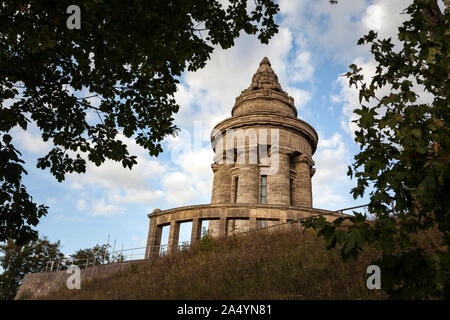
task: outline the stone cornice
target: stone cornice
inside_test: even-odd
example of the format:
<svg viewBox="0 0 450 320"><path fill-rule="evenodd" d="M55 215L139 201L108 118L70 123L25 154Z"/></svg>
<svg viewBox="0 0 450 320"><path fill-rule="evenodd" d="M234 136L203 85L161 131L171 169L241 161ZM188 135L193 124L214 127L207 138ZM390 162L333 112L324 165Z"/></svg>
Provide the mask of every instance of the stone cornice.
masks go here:
<svg viewBox="0 0 450 320"><path fill-rule="evenodd" d="M293 131L305 137L310 141L312 149L312 155L315 152L318 141L318 135L314 128L306 122L298 118L284 116L271 114L254 113L235 117L228 118L220 122L214 127L213 132L221 131L223 135L226 130L258 125L265 126L268 128L275 127L285 128ZM215 137L211 136L211 141L212 143Z"/></svg>
<svg viewBox="0 0 450 320"><path fill-rule="evenodd" d="M305 162L309 164L310 166L314 166L315 162L312 159L312 158L305 154L300 154L302 155L296 156L293 160L293 161L298 162Z"/></svg>
<svg viewBox="0 0 450 320"><path fill-rule="evenodd" d="M343 215L332 211L323 209L314 208L303 206L285 206L281 205L259 204L231 203L219 203L217 204L206 204L185 206L179 207L153 212L147 215L150 218L170 213L174 213L180 211L196 210L200 209L217 208L217 209L224 208L249 208L253 209L262 208L267 208L289 210L299 210L312 213L321 214L327 214L339 216Z"/></svg>
<svg viewBox="0 0 450 320"><path fill-rule="evenodd" d="M235 111L243 102L256 99L264 101L273 100L280 100L294 112L295 116L297 116L297 110L294 105L294 99L286 94L270 89L259 89L247 92L246 92L237 97L235 104L232 109L232 114L233 116ZM276 111L269 111L267 113L276 114ZM264 112L263 110L259 112Z"/></svg>

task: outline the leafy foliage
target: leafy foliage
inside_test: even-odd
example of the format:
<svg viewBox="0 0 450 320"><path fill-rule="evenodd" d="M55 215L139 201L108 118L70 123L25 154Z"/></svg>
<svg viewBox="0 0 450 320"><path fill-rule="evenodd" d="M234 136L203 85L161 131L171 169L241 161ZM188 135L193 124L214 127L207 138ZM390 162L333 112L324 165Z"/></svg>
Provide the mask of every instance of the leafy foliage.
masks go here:
<svg viewBox="0 0 450 320"><path fill-rule="evenodd" d="M27 192L25 186L21 183L22 174L27 174L22 166L23 160L20 159L20 153L11 143L11 136L6 134L0 142L0 180L2 184L0 191L0 241L4 241L6 237L18 239L17 244L22 244L27 239L37 237L37 232L30 227L37 225L39 218L46 214L47 210L47 206L41 205L37 206L32 200L31 196Z"/></svg>
<svg viewBox="0 0 450 320"><path fill-rule="evenodd" d="M355 122L358 126L355 140L362 148L348 172L349 176L356 178L357 186L351 191L355 199L370 191L369 211L374 215L373 219L357 213L352 217L341 218L331 223L321 219L309 220L305 226L317 229L325 239L329 248L338 246L344 259L355 258L364 246L374 246L383 251L382 257L373 263L380 266L382 273L382 287L393 298L411 298L450 297L450 258L448 251L450 240L450 196L450 164L449 99L450 67L448 42L450 33L448 26L450 11L448 1L444 1L445 11L441 12L436 0L416 0L404 10L410 17L398 30L398 38L403 46L397 50L390 39L379 39L373 30L359 40L358 45L368 44L377 64L375 76L366 84L361 68L353 64L345 75L349 80L349 84L359 89L359 99L361 104L354 112L360 116ZM421 230L436 230L442 235L438 239L421 241L418 235ZM382 97L376 95L383 88L389 89L390 93ZM432 101L426 101L418 95L432 96Z"/></svg>
<svg viewBox="0 0 450 320"><path fill-rule="evenodd" d="M83 249L77 250L74 254L70 255L70 259L74 265L81 267L85 267L87 265L97 265L111 262L111 258L108 249L110 246L106 244L102 245L97 244L92 248Z"/></svg>
<svg viewBox="0 0 450 320"><path fill-rule="evenodd" d="M202 229L201 236L200 240L198 244L200 248L200 251L205 252L209 252L214 248L215 242L211 231L209 228L203 227Z"/></svg>
<svg viewBox="0 0 450 320"><path fill-rule="evenodd" d="M0 246L0 264L4 270L0 277L0 299L2 300L14 298L19 288L23 278L27 273L40 272L46 271L47 263L51 260L61 260L64 256L60 249L60 242L51 243L48 239L44 237L37 240L29 242L23 246L18 246L11 238L4 244Z"/></svg>
<svg viewBox="0 0 450 320"><path fill-rule="evenodd" d="M177 89L178 78L184 70L194 71L204 67L216 45L229 49L242 31L256 36L264 44L279 30L273 19L279 8L272 0L254 0L254 10L247 12L247 0L231 0L224 8L218 0L183 0L123 1L81 0L76 2L81 10L81 29L67 29L66 22L70 15L65 12L72 1L62 0L6 0L0 4L0 133L0 176L2 184L0 199L0 242L12 237L21 245L38 236L32 228L47 211L47 207L35 204L21 182L22 175L26 173L18 150L14 148L9 131L17 126L26 130L30 122L35 122L42 134L42 139L53 142L53 147L48 154L38 159L37 167L50 170L58 181L63 181L67 172L85 173L87 159L99 166L107 159L112 159L131 169L137 158L129 152L118 136L119 131L127 138L132 137L154 157L162 151L160 143L166 135L176 133L172 115L180 109L173 96Z"/></svg>

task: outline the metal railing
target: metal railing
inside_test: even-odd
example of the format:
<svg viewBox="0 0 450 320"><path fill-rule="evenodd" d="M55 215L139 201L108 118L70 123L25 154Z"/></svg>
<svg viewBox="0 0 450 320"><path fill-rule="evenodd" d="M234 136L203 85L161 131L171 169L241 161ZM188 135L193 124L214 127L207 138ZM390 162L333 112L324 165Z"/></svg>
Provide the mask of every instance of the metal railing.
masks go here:
<svg viewBox="0 0 450 320"><path fill-rule="evenodd" d="M335 213L339 214L343 216L345 211L361 208L366 207L368 207L368 204L364 204L366 205L362 205L346 208L341 209L329 212L319 213L321 214L315 214L310 216L292 220L264 227L250 230L247 231L234 233L228 236L228 237L240 235L252 232L262 231L265 230L290 224L300 223L305 220L312 218L318 217Z"/></svg>
<svg viewBox="0 0 450 320"><path fill-rule="evenodd" d="M147 247L135 247L137 248L132 248L110 251L106 251L102 258L98 256L93 258L74 259L70 257L65 257L58 259L52 259L46 262L45 272L58 271L65 269L71 264L75 264L85 269L92 266L108 263L125 262L145 259L145 254ZM164 244L159 246L152 246L156 249L159 250L158 255L160 257L168 254L169 244ZM190 242L188 241L178 243L175 247L180 251L190 247Z"/></svg>

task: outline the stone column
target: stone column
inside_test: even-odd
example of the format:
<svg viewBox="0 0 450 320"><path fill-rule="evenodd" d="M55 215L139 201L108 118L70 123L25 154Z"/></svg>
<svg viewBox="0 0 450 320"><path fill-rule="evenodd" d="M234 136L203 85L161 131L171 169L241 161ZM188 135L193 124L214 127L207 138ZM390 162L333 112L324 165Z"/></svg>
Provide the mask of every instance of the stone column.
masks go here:
<svg viewBox="0 0 450 320"><path fill-rule="evenodd" d="M257 228L257 220L256 216L250 216L249 219L249 230L256 230Z"/></svg>
<svg viewBox="0 0 450 320"><path fill-rule="evenodd" d="M230 166L223 164L219 164L213 163L211 167L214 173L212 194L211 203L231 203L231 179Z"/></svg>
<svg viewBox="0 0 450 320"><path fill-rule="evenodd" d="M247 150L238 150L238 164L239 168L238 185L237 199L236 203L240 203L257 204L259 201L258 197L259 195L259 167L257 163L257 159L251 157L251 152L255 152L256 156L255 146L253 151ZM239 157L244 157L245 161L239 161Z"/></svg>
<svg viewBox="0 0 450 320"><path fill-rule="evenodd" d="M290 205L290 187L289 158L288 151L281 149L272 149L271 152L271 161L276 161L276 156L275 152L278 152L278 169L276 173L267 175L267 204Z"/></svg>
<svg viewBox="0 0 450 320"><path fill-rule="evenodd" d="M171 221L169 234L168 247L168 251L169 255L170 253L178 250L179 231L180 227L180 223L176 221Z"/></svg>
<svg viewBox="0 0 450 320"><path fill-rule="evenodd" d="M152 217L151 219L150 217L149 230L146 250L145 257L146 259L155 258L159 256L160 246L162 231L162 227L156 225L156 217Z"/></svg>
<svg viewBox="0 0 450 320"><path fill-rule="evenodd" d="M199 239L200 241L201 233L201 220L198 218L193 218L192 222L191 241L191 245L192 245L198 241Z"/></svg>
<svg viewBox="0 0 450 320"><path fill-rule="evenodd" d="M227 236L226 232L227 230L227 220L226 215L222 215L220 218L219 227L218 238L223 238Z"/></svg>
<svg viewBox="0 0 450 320"><path fill-rule="evenodd" d="M296 156L293 160L294 168L297 173L295 180L293 182L293 189L294 198L292 204L295 206L303 206L312 207L312 192L311 177L315 170L311 167L315 164L310 157L305 154L299 155L301 156Z"/></svg>

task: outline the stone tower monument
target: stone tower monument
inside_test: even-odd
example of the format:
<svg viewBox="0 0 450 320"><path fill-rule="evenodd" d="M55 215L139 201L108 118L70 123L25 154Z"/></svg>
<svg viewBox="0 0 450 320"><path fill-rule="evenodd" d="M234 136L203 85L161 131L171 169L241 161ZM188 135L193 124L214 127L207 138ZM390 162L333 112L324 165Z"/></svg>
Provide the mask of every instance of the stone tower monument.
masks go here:
<svg viewBox="0 0 450 320"><path fill-rule="evenodd" d="M208 221L208 228L214 237L223 237L238 232L243 232L318 214L325 215L326 219L333 220L337 215L329 211L312 208L312 194L311 179L315 171L312 158L317 146L318 136L315 130L306 122L298 118L293 98L283 91L269 60L265 57L260 63L249 87L238 96L231 112L232 116L217 124L212 131L211 140L215 155L211 166L214 174L211 204L180 207L162 211L158 209L149 214L150 224L146 254L146 259L159 254L162 228L170 224L168 251L177 250L180 224L184 222L192 222L191 244L200 239L203 221Z"/></svg>

